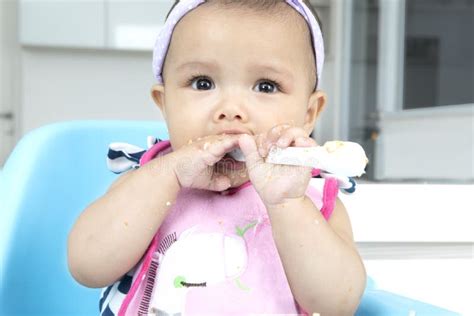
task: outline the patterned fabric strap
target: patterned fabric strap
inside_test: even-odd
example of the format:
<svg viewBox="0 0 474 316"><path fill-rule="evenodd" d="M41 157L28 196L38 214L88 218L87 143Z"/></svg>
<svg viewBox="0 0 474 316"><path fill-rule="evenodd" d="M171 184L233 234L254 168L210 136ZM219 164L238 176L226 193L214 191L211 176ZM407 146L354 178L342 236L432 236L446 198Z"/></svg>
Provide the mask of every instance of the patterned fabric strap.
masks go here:
<svg viewBox="0 0 474 316"><path fill-rule="evenodd" d="M327 180L334 180L333 182L340 190L342 192L346 194L351 194L355 192L356 188L356 182L353 178L345 176L340 176L323 171L325 170L313 169L312 174L312 178L322 178L326 180L325 182L327 182Z"/></svg>
<svg viewBox="0 0 474 316"><path fill-rule="evenodd" d="M131 144L119 142L114 142L109 145L107 157L107 166L109 170L117 174L125 172L131 169L135 169L140 167L140 161L142 156L148 151L142 148ZM161 142L161 140L151 136L148 136L147 143L148 149L152 148L156 143Z"/></svg>
<svg viewBox="0 0 474 316"><path fill-rule="evenodd" d="M335 179L341 192L342 192L346 194L351 194L355 192L356 188L356 182L353 178L345 176L341 176L321 171L320 176L325 179Z"/></svg>

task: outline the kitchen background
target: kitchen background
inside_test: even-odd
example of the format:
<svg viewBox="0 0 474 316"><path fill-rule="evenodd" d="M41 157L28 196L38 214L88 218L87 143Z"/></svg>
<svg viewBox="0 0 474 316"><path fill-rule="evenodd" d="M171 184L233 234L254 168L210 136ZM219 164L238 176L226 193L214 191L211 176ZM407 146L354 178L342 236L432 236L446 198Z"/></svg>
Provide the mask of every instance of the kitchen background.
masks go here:
<svg viewBox="0 0 474 316"><path fill-rule="evenodd" d="M474 59L474 0L314 0L314 4L322 19L327 55L322 85L329 95L329 103L313 134L319 143L337 138L361 143L368 153L370 164L356 197L344 197L353 222L355 236L369 272L381 285L393 291L451 309L474 314L465 293L474 293L473 250L473 212ZM149 92L154 81L151 69L151 48L173 0L0 0L0 169L18 140L31 130L56 121L93 119L162 120L150 97ZM382 210L377 201L394 201Z"/></svg>

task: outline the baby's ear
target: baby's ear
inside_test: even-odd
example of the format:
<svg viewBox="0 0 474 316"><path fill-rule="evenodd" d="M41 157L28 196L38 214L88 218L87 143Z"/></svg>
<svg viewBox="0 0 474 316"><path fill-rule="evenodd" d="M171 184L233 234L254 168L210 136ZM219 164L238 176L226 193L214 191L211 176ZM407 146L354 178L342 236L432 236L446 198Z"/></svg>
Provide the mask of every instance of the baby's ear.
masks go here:
<svg viewBox="0 0 474 316"><path fill-rule="evenodd" d="M313 92L309 98L308 103L304 126L304 128L308 133L310 135L314 128L317 119L326 105L327 97L326 93L320 90L316 90L318 91Z"/></svg>
<svg viewBox="0 0 474 316"><path fill-rule="evenodd" d="M158 106L162 113L164 118L166 119L166 115L164 99L164 95L165 91L164 90L164 86L159 84L156 84L152 86L151 90L151 94L152 98L157 106Z"/></svg>

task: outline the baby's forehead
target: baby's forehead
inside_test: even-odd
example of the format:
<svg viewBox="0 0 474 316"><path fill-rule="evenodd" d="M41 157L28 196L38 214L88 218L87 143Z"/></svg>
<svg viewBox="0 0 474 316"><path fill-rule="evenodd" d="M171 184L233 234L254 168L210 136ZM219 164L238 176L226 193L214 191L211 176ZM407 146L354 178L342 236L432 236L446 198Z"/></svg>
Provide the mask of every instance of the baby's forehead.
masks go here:
<svg viewBox="0 0 474 316"><path fill-rule="evenodd" d="M309 33L308 25L302 16L285 1L276 1L278 2L268 1L268 3L275 3L272 5L264 5L265 1L261 1L262 4L256 5L256 1L231 1L211 0L207 0L204 4L198 7L195 11L206 12L209 16L227 13L232 14L239 14L241 18L246 18L261 19L263 24L265 18L271 18L272 20L287 24L290 27L294 27L299 28L299 31L307 32Z"/></svg>
<svg viewBox="0 0 474 316"><path fill-rule="evenodd" d="M307 24L303 17L286 3L282 1L268 10L257 9L236 4L224 4L227 2L215 1L207 1L184 16L178 23L174 31L177 36L173 35L171 41L171 45L175 39L179 40L183 33L186 33L197 36L206 32L215 33L219 33L219 29L221 25L227 25L237 20L238 22L234 29L235 33L239 33L243 37L249 37L258 34L263 35L258 39L263 42L264 40L280 41L285 38L291 41L290 45L296 50L306 50L313 56L311 33ZM269 34L268 29L278 29L281 35L276 34L272 34L273 38L264 38L264 36Z"/></svg>

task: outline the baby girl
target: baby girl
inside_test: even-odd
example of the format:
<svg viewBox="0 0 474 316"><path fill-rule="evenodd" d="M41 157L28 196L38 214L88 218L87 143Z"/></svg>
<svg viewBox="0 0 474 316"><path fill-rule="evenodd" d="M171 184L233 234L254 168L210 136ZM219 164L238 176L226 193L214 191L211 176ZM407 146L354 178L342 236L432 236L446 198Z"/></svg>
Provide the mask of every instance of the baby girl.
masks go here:
<svg viewBox="0 0 474 316"><path fill-rule="evenodd" d="M104 287L100 304L100 315L218 315L289 314L354 315L365 287L365 270L355 245L348 215L344 206L337 198L337 181L327 178L323 193L310 185L310 179L321 171L310 167L272 164L265 160L273 147L318 147L310 135L326 102L326 95L319 88L324 58L324 46L317 15L306 0L183 0L173 6L154 49L153 69L157 80L150 93L161 111L168 127L169 139L153 141L146 152L133 156L139 163L116 180L104 195L88 206L77 220L69 236L68 257L70 270L75 279L86 287ZM238 148L246 159L243 163L228 155Z"/></svg>

